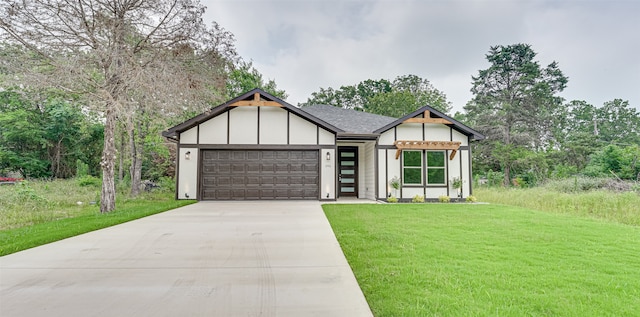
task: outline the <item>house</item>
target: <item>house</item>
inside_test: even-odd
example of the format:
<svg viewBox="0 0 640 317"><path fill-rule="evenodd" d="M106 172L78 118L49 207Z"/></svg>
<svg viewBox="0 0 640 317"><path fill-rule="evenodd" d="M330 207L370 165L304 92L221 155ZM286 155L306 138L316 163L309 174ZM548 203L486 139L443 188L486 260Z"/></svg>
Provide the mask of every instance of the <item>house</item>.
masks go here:
<svg viewBox="0 0 640 317"><path fill-rule="evenodd" d="M255 200L290 199L334 200L341 197L353 197L380 200L393 196L403 200L409 200L418 194L429 200L445 195L454 198L464 198L472 194L471 141L484 139L483 135L430 107L425 106L399 119L324 105L298 108L259 89L255 89L163 132L163 136L178 143L176 198L181 199L214 200ZM395 189L390 185L394 179L399 181L399 189ZM453 186L454 180L460 180L462 185L459 189Z"/></svg>

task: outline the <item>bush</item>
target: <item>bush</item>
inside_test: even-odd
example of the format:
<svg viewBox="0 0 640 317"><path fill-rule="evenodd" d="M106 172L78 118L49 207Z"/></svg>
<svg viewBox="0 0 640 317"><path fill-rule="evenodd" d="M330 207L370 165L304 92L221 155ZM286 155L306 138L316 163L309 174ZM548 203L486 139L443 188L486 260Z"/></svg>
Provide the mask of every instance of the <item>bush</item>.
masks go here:
<svg viewBox="0 0 640 317"><path fill-rule="evenodd" d="M473 203L477 202L477 198L475 196L471 195L466 198L466 202Z"/></svg>
<svg viewBox="0 0 640 317"><path fill-rule="evenodd" d="M438 198L439 202L444 203L449 203L450 201L450 197L448 196L439 196Z"/></svg>
<svg viewBox="0 0 640 317"><path fill-rule="evenodd" d="M416 195L412 198L412 202L415 203L424 203L425 201L425 200L424 196L420 195Z"/></svg>
<svg viewBox="0 0 640 317"><path fill-rule="evenodd" d="M549 181L545 186L545 187L551 190L566 193L574 193L595 190L604 188L608 180L607 178L581 177L574 177L572 178L561 179Z"/></svg>
<svg viewBox="0 0 640 317"><path fill-rule="evenodd" d="M102 183L100 179L89 175L85 175L76 179L78 186L84 187L91 186L97 187L101 186Z"/></svg>
<svg viewBox="0 0 640 317"><path fill-rule="evenodd" d="M387 198L387 202L392 203L396 203L398 202L398 198L397 198L393 196Z"/></svg>

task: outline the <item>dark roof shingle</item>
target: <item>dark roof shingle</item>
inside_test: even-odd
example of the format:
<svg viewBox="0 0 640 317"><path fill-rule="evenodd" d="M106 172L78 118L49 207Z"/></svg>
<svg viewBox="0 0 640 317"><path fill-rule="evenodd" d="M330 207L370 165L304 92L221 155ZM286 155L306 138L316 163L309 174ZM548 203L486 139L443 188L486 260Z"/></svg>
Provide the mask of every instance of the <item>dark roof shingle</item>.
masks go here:
<svg viewBox="0 0 640 317"><path fill-rule="evenodd" d="M320 119L333 125L338 128L343 130L347 133L356 134L370 134L374 131L391 123L397 120L397 118L390 117L358 111L349 109L345 109L328 105L313 105L301 107L300 109Z"/></svg>

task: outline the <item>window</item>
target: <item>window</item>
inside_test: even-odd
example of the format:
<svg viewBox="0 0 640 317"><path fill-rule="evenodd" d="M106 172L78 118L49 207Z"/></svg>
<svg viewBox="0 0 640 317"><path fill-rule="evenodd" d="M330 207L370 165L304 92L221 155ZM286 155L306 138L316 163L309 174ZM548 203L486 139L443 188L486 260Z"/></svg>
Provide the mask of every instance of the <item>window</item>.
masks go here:
<svg viewBox="0 0 640 317"><path fill-rule="evenodd" d="M445 151L427 151L427 184L435 185L442 185L446 184L445 169Z"/></svg>
<svg viewBox="0 0 640 317"><path fill-rule="evenodd" d="M422 151L403 151L403 184L410 185L422 185Z"/></svg>

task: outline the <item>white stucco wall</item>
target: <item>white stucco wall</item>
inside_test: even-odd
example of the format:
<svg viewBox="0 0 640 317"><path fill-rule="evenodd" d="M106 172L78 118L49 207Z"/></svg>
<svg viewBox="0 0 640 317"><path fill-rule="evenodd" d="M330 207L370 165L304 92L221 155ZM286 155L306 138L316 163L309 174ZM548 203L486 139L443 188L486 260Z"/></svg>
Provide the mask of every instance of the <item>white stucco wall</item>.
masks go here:
<svg viewBox="0 0 640 317"><path fill-rule="evenodd" d="M423 140L422 124L418 123L403 123L396 127L397 140Z"/></svg>
<svg viewBox="0 0 640 317"><path fill-rule="evenodd" d="M403 187L402 192L402 197L400 198L407 199L411 199L415 197L416 195L423 196L424 196L424 188L422 187L418 188L414 187Z"/></svg>
<svg viewBox="0 0 640 317"><path fill-rule="evenodd" d="M320 193L321 199L336 199L336 190L335 186L336 180L335 178L336 174L336 157L334 149L330 148L331 149L320 149L320 164L321 168L320 175ZM330 153L331 160L326 160L326 156L327 152Z"/></svg>
<svg viewBox="0 0 640 317"><path fill-rule="evenodd" d="M448 169L448 177L449 195L452 199L457 197L457 190L451 187L453 178L462 178L460 167L460 161L462 156L459 150L453 160L449 160L449 157L452 151L447 151L446 153L447 157L446 157Z"/></svg>
<svg viewBox="0 0 640 317"><path fill-rule="evenodd" d="M378 163L377 167L378 179L378 198L386 198L390 190L386 176L386 167L387 163L386 160L387 158L386 149L377 149Z"/></svg>
<svg viewBox="0 0 640 317"><path fill-rule="evenodd" d="M322 128L319 128L319 144L322 145L334 145L335 143L335 135L332 133Z"/></svg>
<svg viewBox="0 0 640 317"><path fill-rule="evenodd" d="M197 140L198 134L197 136L198 130L198 125L194 127L181 133L180 138L180 143L183 144L197 144Z"/></svg>
<svg viewBox="0 0 640 317"><path fill-rule="evenodd" d="M441 124L434 124L428 123L424 124L425 134L425 140L434 141L451 141L451 128L445 125Z"/></svg>
<svg viewBox="0 0 640 317"><path fill-rule="evenodd" d="M289 119L290 128L289 129L289 144L308 145L317 144L318 140L317 131L318 129L316 125L312 123L293 114L290 114Z"/></svg>
<svg viewBox="0 0 640 317"><path fill-rule="evenodd" d="M387 168L388 176L387 182L395 177L401 179L402 172L401 169L400 159L395 159L396 150L387 150L386 153ZM395 197L400 198L401 192L400 188L395 194L393 189L390 189L390 191Z"/></svg>
<svg viewBox="0 0 640 317"><path fill-rule="evenodd" d="M199 125L199 135L200 133L199 142L201 144L227 144L227 133L228 113L225 112Z"/></svg>
<svg viewBox="0 0 640 317"><path fill-rule="evenodd" d="M469 145L467 136L455 130L453 130L452 133L452 141L457 141L461 142L461 146L465 146Z"/></svg>
<svg viewBox="0 0 640 317"><path fill-rule="evenodd" d="M178 199L196 199L198 190L197 185L198 165L199 153L197 148L180 148L178 156L179 161L178 190ZM189 159L187 160L184 155L188 152L190 152Z"/></svg>
<svg viewBox="0 0 640 317"><path fill-rule="evenodd" d="M286 110L276 107L261 107L260 110L260 127L259 125L260 144L287 144L287 117L288 113Z"/></svg>
<svg viewBox="0 0 640 317"><path fill-rule="evenodd" d="M229 144L257 144L258 132L258 117L257 113L258 109L257 107L236 107L228 111L229 119Z"/></svg>
<svg viewBox="0 0 640 317"><path fill-rule="evenodd" d="M470 173L469 162L469 151L464 150L466 151L460 151L459 155L461 155L462 163L462 169L461 173L463 181L463 196L464 198L468 197L471 191L472 182Z"/></svg>
<svg viewBox="0 0 640 317"><path fill-rule="evenodd" d="M364 155L363 154L365 164L364 169L365 180L364 185L364 197L368 199L375 200L375 173L376 169L375 162L375 145L372 141L367 143L365 143L364 150L363 149Z"/></svg>
<svg viewBox="0 0 640 317"><path fill-rule="evenodd" d="M393 144L395 140L395 129L391 129L381 134L379 138L378 144L381 145L393 145Z"/></svg>
<svg viewBox="0 0 640 317"><path fill-rule="evenodd" d="M447 188L439 188L427 187L426 189L426 193L425 198L430 199L436 199L440 197L438 196L447 196Z"/></svg>

